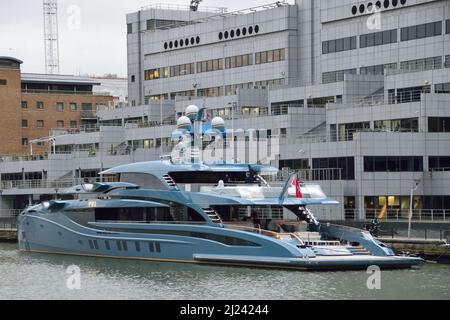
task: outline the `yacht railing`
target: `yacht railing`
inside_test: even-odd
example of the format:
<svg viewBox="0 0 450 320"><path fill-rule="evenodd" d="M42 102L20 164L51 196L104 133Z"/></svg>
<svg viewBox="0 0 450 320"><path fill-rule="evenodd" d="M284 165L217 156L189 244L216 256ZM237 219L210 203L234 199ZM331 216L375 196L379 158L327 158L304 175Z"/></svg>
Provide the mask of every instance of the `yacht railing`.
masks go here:
<svg viewBox="0 0 450 320"><path fill-rule="evenodd" d="M111 177L103 177L103 179L99 178L84 178L64 179L55 181L51 180L43 180L39 179L29 180L19 180L1 181L0 185L2 190L15 189L56 189L67 188L84 183L93 183L110 182L114 182L114 179Z"/></svg>

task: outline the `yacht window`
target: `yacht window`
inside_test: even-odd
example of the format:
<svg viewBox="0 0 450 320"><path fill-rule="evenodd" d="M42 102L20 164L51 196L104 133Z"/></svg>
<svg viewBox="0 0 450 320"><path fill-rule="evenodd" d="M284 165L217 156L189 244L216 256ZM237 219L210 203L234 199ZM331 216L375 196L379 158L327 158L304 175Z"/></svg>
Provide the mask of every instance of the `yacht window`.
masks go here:
<svg viewBox="0 0 450 320"><path fill-rule="evenodd" d="M163 190L167 189L167 188L160 179L153 175L142 173L122 173L120 177L120 181L122 182L126 182L135 184L139 186L143 189L154 189Z"/></svg>
<svg viewBox="0 0 450 320"><path fill-rule="evenodd" d="M180 184L191 183L217 184L221 179L226 183L244 183L246 178L246 172L195 172L195 175L191 172L174 172L169 174L175 182Z"/></svg>

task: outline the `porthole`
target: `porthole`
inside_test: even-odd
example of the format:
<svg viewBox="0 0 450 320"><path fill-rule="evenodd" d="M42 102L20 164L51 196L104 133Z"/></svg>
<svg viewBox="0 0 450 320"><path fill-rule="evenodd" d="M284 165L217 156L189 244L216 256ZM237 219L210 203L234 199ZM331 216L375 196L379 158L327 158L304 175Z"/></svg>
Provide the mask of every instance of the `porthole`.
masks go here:
<svg viewBox="0 0 450 320"><path fill-rule="evenodd" d="M389 0L385 0L384 3L384 8L388 8L389 6Z"/></svg>
<svg viewBox="0 0 450 320"><path fill-rule="evenodd" d="M364 14L365 8L364 4L361 4L359 8L359 12L362 14L363 12Z"/></svg>
<svg viewBox="0 0 450 320"><path fill-rule="evenodd" d="M405 5L406 4L406 0L400 0L401 5Z"/></svg>
<svg viewBox="0 0 450 320"><path fill-rule="evenodd" d="M225 31L224 35L225 39L228 39L229 35L228 31Z"/></svg>
<svg viewBox="0 0 450 320"><path fill-rule="evenodd" d="M223 34L224 33L220 32L218 38L219 36L219 40L222 40L223 38Z"/></svg>
<svg viewBox="0 0 450 320"><path fill-rule="evenodd" d="M352 13L354 16L357 12L357 8L358 7L354 6L352 8Z"/></svg>
<svg viewBox="0 0 450 320"><path fill-rule="evenodd" d="M230 37L233 38L234 38L235 34L235 32L236 31L232 30L230 32Z"/></svg>
<svg viewBox="0 0 450 320"><path fill-rule="evenodd" d="M392 0L392 6L395 7L398 5L398 0Z"/></svg>
<svg viewBox="0 0 450 320"><path fill-rule="evenodd" d="M169 48L172 49L173 47L173 42L171 42L173 41L169 42Z"/></svg>
<svg viewBox="0 0 450 320"><path fill-rule="evenodd" d="M164 44L164 49L167 50L168 48L168 44L166 41Z"/></svg>
<svg viewBox="0 0 450 320"><path fill-rule="evenodd" d="M189 44L189 40L187 37L185 40L185 45L188 46Z"/></svg>
<svg viewBox="0 0 450 320"><path fill-rule="evenodd" d="M381 1L377 1L375 7L376 5L376 9L380 9L381 7Z"/></svg>
<svg viewBox="0 0 450 320"><path fill-rule="evenodd" d="M367 10L370 14L373 10L373 3L371 2L369 2L367 6Z"/></svg>
<svg viewBox="0 0 450 320"><path fill-rule="evenodd" d="M236 31L236 35L238 38L241 34L241 31L242 30L238 29Z"/></svg>
<svg viewBox="0 0 450 320"><path fill-rule="evenodd" d="M256 25L254 29L255 31L255 33L259 33L260 27L259 29L259 25Z"/></svg>
<svg viewBox="0 0 450 320"><path fill-rule="evenodd" d="M250 35L253 34L253 28L254 27L250 26L248 31Z"/></svg>
<svg viewBox="0 0 450 320"><path fill-rule="evenodd" d="M60 231L58 231L58 235L61 236L62 236L62 232Z"/></svg>
<svg viewBox="0 0 450 320"><path fill-rule="evenodd" d="M174 44L175 48L178 48L178 40L175 40Z"/></svg>
<svg viewBox="0 0 450 320"><path fill-rule="evenodd" d="M183 47L184 45L184 41L182 38L180 41L180 47Z"/></svg>
<svg viewBox="0 0 450 320"><path fill-rule="evenodd" d="M194 45L195 44L195 40L194 37L191 37L190 41L191 45Z"/></svg>
<svg viewBox="0 0 450 320"><path fill-rule="evenodd" d="M245 36L247 33L247 29L245 26L242 30L242 34Z"/></svg>
<svg viewBox="0 0 450 320"><path fill-rule="evenodd" d="M200 38L198 35L196 38L196 44L199 44L200 42Z"/></svg>

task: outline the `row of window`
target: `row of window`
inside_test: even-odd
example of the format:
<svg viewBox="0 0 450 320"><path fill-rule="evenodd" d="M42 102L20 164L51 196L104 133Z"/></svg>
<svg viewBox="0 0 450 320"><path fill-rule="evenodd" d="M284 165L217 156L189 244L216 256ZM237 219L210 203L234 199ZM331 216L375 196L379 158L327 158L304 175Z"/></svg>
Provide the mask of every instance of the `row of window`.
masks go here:
<svg viewBox="0 0 450 320"><path fill-rule="evenodd" d="M369 2L366 7L363 3L359 7L359 13L364 14L367 10L367 13L374 13L374 10L380 10L382 6L382 2L380 1L376 1L375 5L371 2ZM384 0L383 5L385 9L389 8L391 3L394 8L399 4L400 1L401 5L405 5L407 0L392 0L392 4L389 0ZM358 13L358 6L354 5L351 10L352 14L355 15Z"/></svg>
<svg viewBox="0 0 450 320"><path fill-rule="evenodd" d="M404 61L400 63L400 69L403 70L423 71L428 70L441 69L442 67L442 57L440 56L436 56L438 57L433 57Z"/></svg>
<svg viewBox="0 0 450 320"><path fill-rule="evenodd" d="M360 48L363 48L376 46L394 43L397 43L397 29L392 29L394 30L390 30L379 32L361 35L360 38Z"/></svg>
<svg viewBox="0 0 450 320"><path fill-rule="evenodd" d="M361 67L360 70L360 74L382 75L384 75L385 71L385 69L397 69L397 63L388 63L390 64L373 65L375 66Z"/></svg>
<svg viewBox="0 0 450 320"><path fill-rule="evenodd" d="M368 156L364 158L364 171L367 172L423 172L423 157L405 156L404 157L398 156Z"/></svg>
<svg viewBox="0 0 450 320"><path fill-rule="evenodd" d="M442 35L442 21L438 21L436 22L429 23L402 28L401 29L401 41L406 41L413 40Z"/></svg>
<svg viewBox="0 0 450 320"><path fill-rule="evenodd" d="M214 71L223 70L223 59L212 59L214 60L209 60L198 62L197 63L197 73L209 72Z"/></svg>
<svg viewBox="0 0 450 320"><path fill-rule="evenodd" d="M242 88L253 88L254 86L262 88L265 88L269 86L280 86L285 84L285 79L273 79L269 80L257 81L253 86L253 82L238 84L226 85L224 91L222 87L217 87L198 89L197 96L211 96L236 95L237 89ZM173 92L169 94L160 94L148 96L145 97L145 103L147 104L151 101L161 100L165 100L169 99L174 100L178 96L184 96L191 97L196 96L196 90L186 90L188 91Z"/></svg>
<svg viewBox="0 0 450 320"><path fill-rule="evenodd" d="M151 254L155 252L160 253L161 251L161 246L159 242L155 242L152 241L148 242L148 250ZM115 242L118 251L128 251L128 242L124 240L116 240ZM88 242L90 249L95 250L99 250L99 245L97 240L88 240ZM138 241L134 241L134 244L136 252L141 252L141 243ZM111 249L111 245L109 240L105 240L104 242L105 248L106 250L110 251ZM80 245L83 242L79 241Z"/></svg>
<svg viewBox="0 0 450 320"><path fill-rule="evenodd" d="M348 37L334 40L324 41L322 43L322 53L325 54L346 51L356 49L357 46L356 41L356 36L352 36L354 37Z"/></svg>
<svg viewBox="0 0 450 320"><path fill-rule="evenodd" d="M422 71L440 69L443 67L442 59L441 55L436 57L432 57L405 61L400 62L400 70ZM356 74L358 69L354 69L350 69L327 72L322 73L322 81L324 84L327 83L340 82L344 80L344 74ZM390 69L397 70L397 63L390 63L388 64L379 65L364 67L360 67L360 74L384 74L386 69ZM450 67L450 56L445 56L445 67L448 68Z"/></svg>
<svg viewBox="0 0 450 320"><path fill-rule="evenodd" d="M156 79L188 75L198 73L209 72L226 69L236 68L253 65L254 64L262 64L283 61L286 59L285 49L275 49L256 53L254 57L253 54L246 54L229 57L209 60L197 62L195 71L195 63L190 63L168 67L163 67L152 69L148 69L144 71L144 80L156 80Z"/></svg>
<svg viewBox="0 0 450 320"><path fill-rule="evenodd" d="M356 68L354 69L350 69L335 71L322 73L322 83L324 84L344 81L344 75L347 74L357 74L357 70Z"/></svg>
<svg viewBox="0 0 450 320"><path fill-rule="evenodd" d="M408 118L406 119L400 119L380 120L374 121L374 129L380 131L404 132L419 132L419 123L418 118Z"/></svg>
<svg viewBox="0 0 450 320"><path fill-rule="evenodd" d="M92 104L90 103L82 103L81 106L82 110L87 111L93 110L92 109ZM77 103L69 103L69 110L73 112L75 112L79 109ZM64 103L62 102L57 102L55 106L56 110L59 111L64 111ZM44 108L44 102L40 101L36 101L36 109L41 110L45 109ZM22 101L21 104L21 108L24 109L28 109L28 101Z"/></svg>
<svg viewBox="0 0 450 320"><path fill-rule="evenodd" d="M236 30L232 30L223 32L219 32L218 36L219 40L227 39L231 38L232 39L236 37L244 36L248 35L246 34L252 35L253 33L258 34L260 30L259 24L254 26L244 27L242 29L238 28Z"/></svg>
<svg viewBox="0 0 450 320"><path fill-rule="evenodd" d="M243 54L245 55L241 55L230 57L225 58L225 68L227 69L243 67L253 65L253 54Z"/></svg>
<svg viewBox="0 0 450 320"><path fill-rule="evenodd" d="M182 76L186 75L195 74L195 64L193 63L186 63L188 64L184 64L173 66L170 67L170 76L173 77Z"/></svg>
<svg viewBox="0 0 450 320"><path fill-rule="evenodd" d="M262 64L276 62L280 61L284 61L286 57L285 56L285 49L278 49L274 50L270 50L256 53L255 56L255 64Z"/></svg>
<svg viewBox="0 0 450 320"><path fill-rule="evenodd" d="M442 21L435 22L424 24L401 28L401 41L407 41L442 35ZM372 47L375 46L389 44L398 42L397 35L397 29L388 30L369 34L360 35L360 48ZM327 54L357 49L356 36L353 37L349 37L325 41L322 42L322 53ZM450 20L446 20L446 33L450 34Z"/></svg>
<svg viewBox="0 0 450 320"><path fill-rule="evenodd" d="M59 128L64 128L65 124L63 120L57 120L56 123L56 127ZM44 128L44 120L36 120L36 127L39 128ZM24 119L22 119L21 123L21 127L24 128L28 128L29 126L28 120ZM70 121L70 128L77 128L77 121Z"/></svg>
<svg viewBox="0 0 450 320"><path fill-rule="evenodd" d="M165 50L170 49L188 46L191 45L200 44L200 38L201 37L198 36L194 37L183 39L173 41L165 42L164 45L163 44Z"/></svg>

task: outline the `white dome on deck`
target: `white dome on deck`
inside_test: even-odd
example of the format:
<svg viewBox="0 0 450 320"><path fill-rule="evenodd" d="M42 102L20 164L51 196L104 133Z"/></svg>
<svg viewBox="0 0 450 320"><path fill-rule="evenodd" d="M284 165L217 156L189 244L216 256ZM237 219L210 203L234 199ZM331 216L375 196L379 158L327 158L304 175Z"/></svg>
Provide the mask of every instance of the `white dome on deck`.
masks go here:
<svg viewBox="0 0 450 320"><path fill-rule="evenodd" d="M219 117L214 117L216 118L212 119L211 124L212 128L220 128L225 126L225 122L223 118Z"/></svg>
<svg viewBox="0 0 450 320"><path fill-rule="evenodd" d="M180 128L186 128L191 126L191 120L186 116L181 116L177 121L177 127Z"/></svg>

